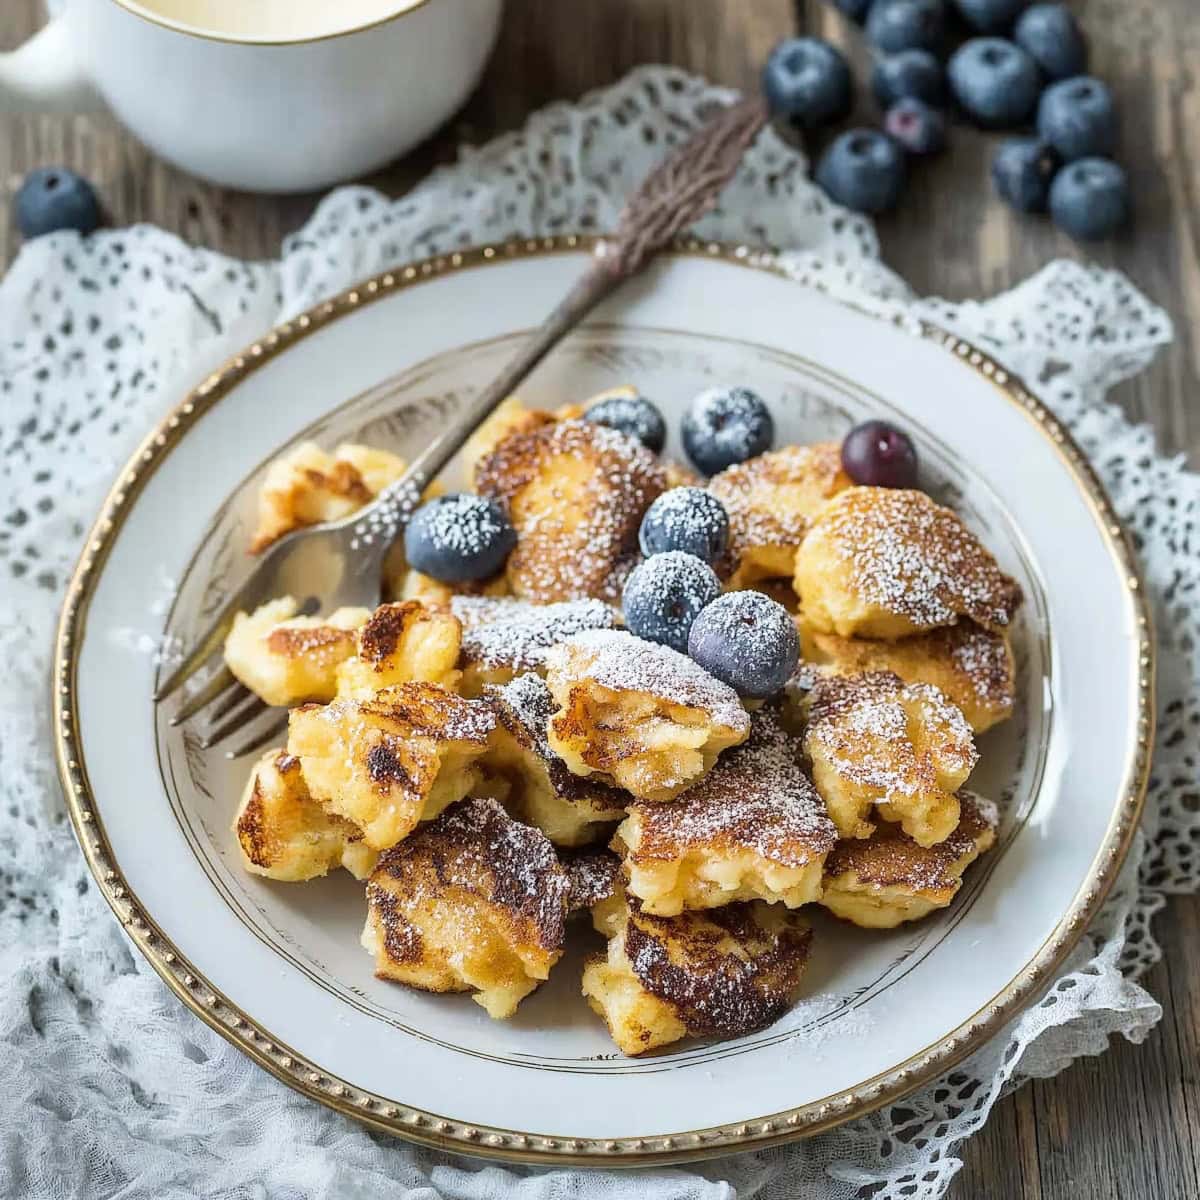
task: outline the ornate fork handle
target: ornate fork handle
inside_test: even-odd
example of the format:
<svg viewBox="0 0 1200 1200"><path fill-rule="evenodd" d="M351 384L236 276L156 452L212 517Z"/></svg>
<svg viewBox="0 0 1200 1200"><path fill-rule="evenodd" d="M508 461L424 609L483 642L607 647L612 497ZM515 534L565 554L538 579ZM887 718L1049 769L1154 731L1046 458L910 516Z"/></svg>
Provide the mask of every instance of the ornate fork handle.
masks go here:
<svg viewBox="0 0 1200 1200"><path fill-rule="evenodd" d="M537 330L530 336L496 379L466 406L458 418L415 459L403 477L352 518L356 544L387 547L404 526L427 486L441 471L479 425L516 388L558 342L619 285L639 271L655 253L709 211L768 117L766 107L760 99L747 99L722 109L648 175L625 205L614 233L598 242L589 267Z"/></svg>

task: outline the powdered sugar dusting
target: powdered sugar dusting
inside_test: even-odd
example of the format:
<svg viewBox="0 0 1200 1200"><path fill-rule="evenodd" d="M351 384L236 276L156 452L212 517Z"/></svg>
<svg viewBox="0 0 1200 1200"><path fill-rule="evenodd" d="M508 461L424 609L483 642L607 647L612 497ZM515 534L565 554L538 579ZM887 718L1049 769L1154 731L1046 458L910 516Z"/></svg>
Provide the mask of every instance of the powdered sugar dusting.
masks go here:
<svg viewBox="0 0 1200 1200"><path fill-rule="evenodd" d="M614 607L598 599L586 599L541 605L514 599L454 595L450 602L451 610L463 626L462 654L465 660L489 668L508 668L524 672L544 669L546 656L550 648L577 633L592 629L611 628L618 624L619 614Z"/></svg>

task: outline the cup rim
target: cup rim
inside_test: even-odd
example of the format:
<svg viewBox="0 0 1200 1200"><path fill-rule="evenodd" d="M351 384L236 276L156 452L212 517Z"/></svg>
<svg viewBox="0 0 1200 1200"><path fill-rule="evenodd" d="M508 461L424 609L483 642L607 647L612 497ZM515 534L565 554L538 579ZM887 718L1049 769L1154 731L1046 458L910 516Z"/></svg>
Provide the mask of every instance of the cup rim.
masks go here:
<svg viewBox="0 0 1200 1200"><path fill-rule="evenodd" d="M323 42L349 36L384 25L415 13L430 4L433 0L393 0L394 9L387 14L344 29L318 35L276 38L245 36L217 32L168 17L150 10L137 0L111 0L117 6L140 20L183 35L209 41L245 45L282 47Z"/></svg>

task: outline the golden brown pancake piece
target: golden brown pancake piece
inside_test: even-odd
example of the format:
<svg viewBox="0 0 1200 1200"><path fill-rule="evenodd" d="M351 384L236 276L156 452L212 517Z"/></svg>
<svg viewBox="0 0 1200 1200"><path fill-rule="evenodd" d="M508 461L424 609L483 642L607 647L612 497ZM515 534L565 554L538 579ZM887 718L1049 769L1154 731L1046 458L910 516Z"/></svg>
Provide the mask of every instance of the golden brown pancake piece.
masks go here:
<svg viewBox="0 0 1200 1200"><path fill-rule="evenodd" d="M795 620L801 636L802 658L806 665L846 675L875 671L891 671L908 683L931 683L961 710L977 734L1010 717L1015 699L1015 667L1008 632L992 632L965 618L955 624L895 641L846 638L813 630L800 614Z"/></svg>
<svg viewBox="0 0 1200 1200"><path fill-rule="evenodd" d="M470 792L481 778L475 761L484 753L495 725L495 710L484 702L467 700L430 683L408 683L389 688L366 700L340 699L326 706L305 705L290 714L288 750L301 761L304 778L313 796L330 811L356 824L371 848L384 850L409 834L415 827Z"/></svg>
<svg viewBox="0 0 1200 1200"><path fill-rule="evenodd" d="M375 956L377 976L431 992L475 992L473 997L494 1019L512 1016L521 1000L545 980L562 951L570 882L547 839L538 830L514 821L494 800L479 798L460 802L381 857L367 887L368 915L361 942Z"/></svg>
<svg viewBox="0 0 1200 1200"><path fill-rule="evenodd" d="M935 503L922 491L856 486L838 494L818 513L796 556L794 583L807 621L815 630L841 636L895 639L949 624L964 616L992 631L1008 626L1022 599L1019 584L1000 570L994 558L954 512Z"/></svg>
<svg viewBox="0 0 1200 1200"><path fill-rule="evenodd" d="M386 687L409 682L435 683L454 691L460 678L457 668L462 633L459 621L450 613L413 600L380 605L357 633L356 654L339 666L337 673L337 695L342 698L367 698Z"/></svg>
<svg viewBox="0 0 1200 1200"><path fill-rule="evenodd" d="M730 520L729 548L716 568L731 590L745 588L761 579L793 577L797 551L815 514L832 496L853 485L842 469L840 445L834 441L772 450L726 469L709 480L708 488L724 505Z"/></svg>
<svg viewBox="0 0 1200 1200"><path fill-rule="evenodd" d="M551 650L547 659L547 683L560 709L550 722L548 741L572 772L618 786L641 800L664 801L674 798L710 770L720 752L747 739L750 721L734 690L712 677L691 659L663 645L647 642L621 630L594 630L574 636Z"/></svg>
<svg viewBox="0 0 1200 1200"><path fill-rule="evenodd" d="M824 859L836 842L837 832L818 793L798 762L798 743L783 729L776 708L767 706L753 714L750 739L722 755L713 770L670 804L634 803L616 835L613 847L623 853L631 893L639 899L644 912L670 917L684 910L715 907L739 900L761 899L797 907L819 897Z"/></svg>
<svg viewBox="0 0 1200 1200"><path fill-rule="evenodd" d="M907 834L924 847L948 838L959 823L959 802L954 794L964 782L978 759L970 729L961 712L929 684L907 684L890 672L874 672L855 676L830 676L819 679L807 698L803 748L811 763L814 781L842 838L865 838L873 833L872 810L884 819L900 823Z"/></svg>
<svg viewBox="0 0 1200 1200"><path fill-rule="evenodd" d="M601 425L571 419L507 437L477 464L474 481L479 492L496 500L505 509L517 533L518 543L508 559L506 573L513 595L543 603L592 597L613 601L618 599L624 578L636 560L638 528L647 507L665 489L665 473L658 459L631 437Z"/></svg>
<svg viewBox="0 0 1200 1200"><path fill-rule="evenodd" d="M961 815L958 827L943 841L929 848L918 845L897 826L883 822L869 839L840 841L826 861L825 889L820 903L836 915L866 928L891 928L903 922L918 920L938 908L947 906L960 889L964 871L978 857L993 846L999 819L994 804L963 790L959 795Z"/></svg>
<svg viewBox="0 0 1200 1200"><path fill-rule="evenodd" d="M610 936L607 955L592 955L584 969L583 990L590 1006L603 1018L620 1050L629 1055L643 1054L686 1037L731 1038L746 1035L780 1018L794 1000L810 953L811 931L797 914L780 905L744 901L715 909L685 912L675 917L655 917L643 912L635 898L626 903L603 902L597 909L596 928Z"/></svg>

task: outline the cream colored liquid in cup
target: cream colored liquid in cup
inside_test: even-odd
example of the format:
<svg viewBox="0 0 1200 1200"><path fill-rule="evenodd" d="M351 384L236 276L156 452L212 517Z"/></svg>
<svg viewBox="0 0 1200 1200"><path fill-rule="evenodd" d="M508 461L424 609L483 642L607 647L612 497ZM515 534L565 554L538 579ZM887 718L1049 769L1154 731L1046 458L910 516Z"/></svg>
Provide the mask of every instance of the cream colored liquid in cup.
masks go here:
<svg viewBox="0 0 1200 1200"><path fill-rule="evenodd" d="M239 40L281 42L312 39L344 33L384 20L391 16L420 6L422 0L125 0L127 8L182 26L191 31Z"/></svg>

